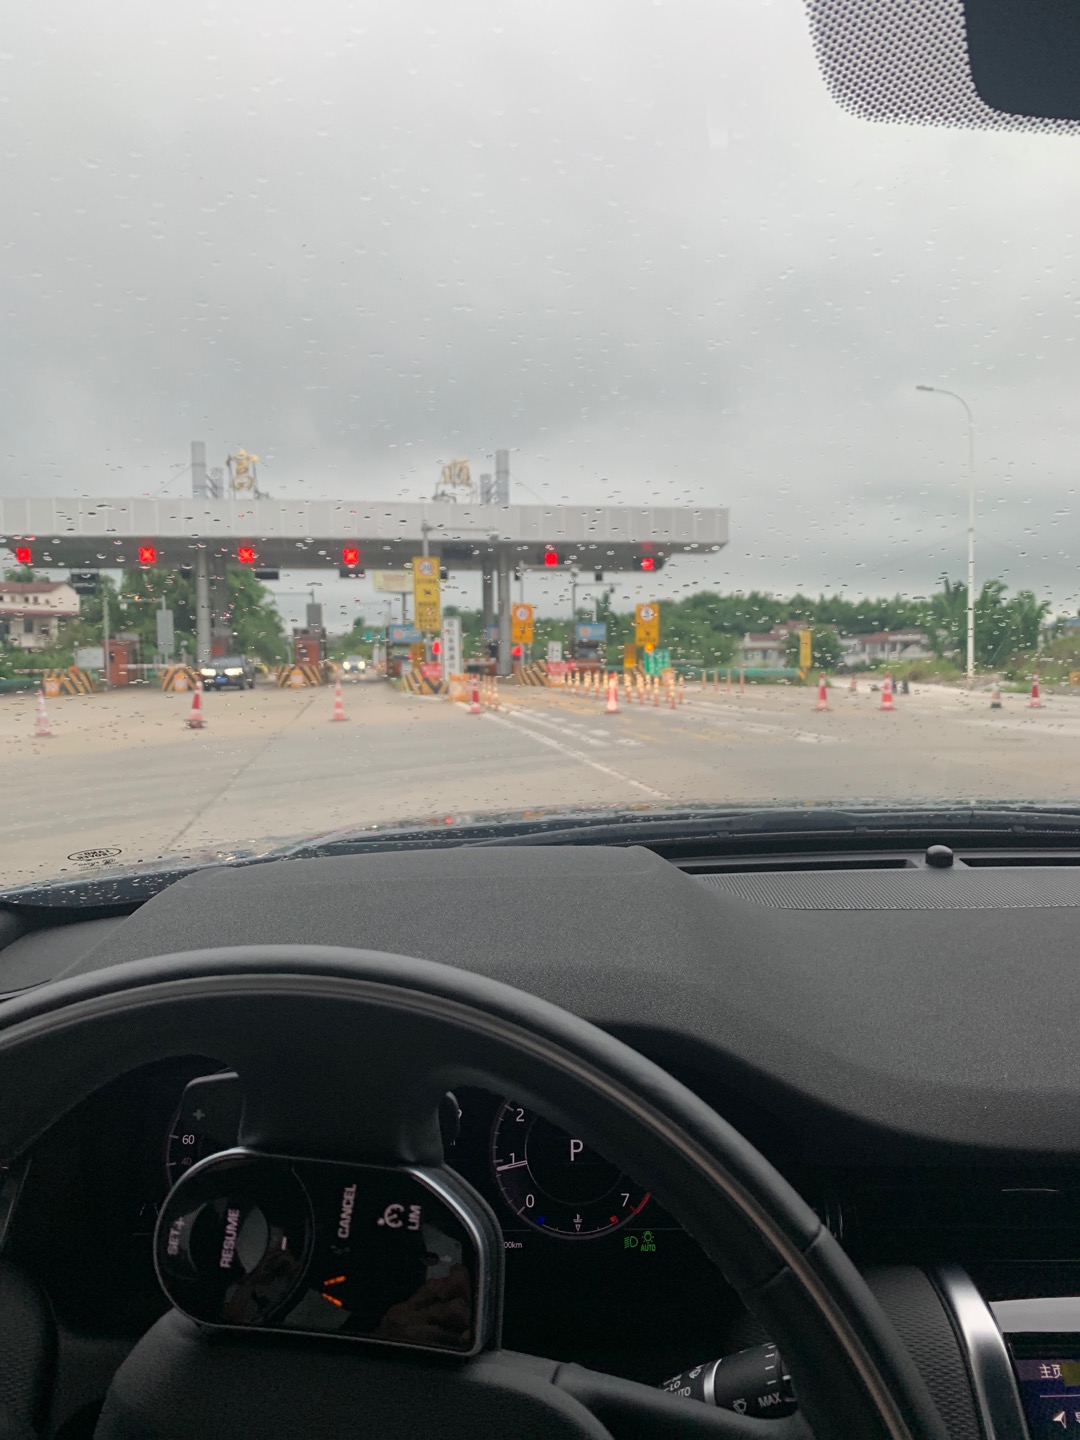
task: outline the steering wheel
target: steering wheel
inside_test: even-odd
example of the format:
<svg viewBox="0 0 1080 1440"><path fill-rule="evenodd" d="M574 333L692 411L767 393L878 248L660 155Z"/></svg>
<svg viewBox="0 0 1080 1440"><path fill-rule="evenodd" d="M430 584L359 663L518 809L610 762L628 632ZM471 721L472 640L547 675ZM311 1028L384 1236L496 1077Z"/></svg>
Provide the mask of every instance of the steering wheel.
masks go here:
<svg viewBox="0 0 1080 1440"><path fill-rule="evenodd" d="M194 1054L216 1059L241 1074L246 1095L239 1144L251 1152L316 1161L406 1168L471 1212L472 1234L490 1233L494 1218L481 1198L444 1166L438 1107L453 1085L470 1084L513 1096L588 1139L613 1162L638 1177L701 1245L782 1351L799 1398L800 1413L776 1421L741 1416L618 1378L498 1348L502 1245L490 1271L490 1337L480 1353L444 1355L386 1344L206 1327L173 1308L138 1341L113 1378L95 1434L98 1440L231 1440L300 1435L397 1440L424 1434L456 1440L499 1434L522 1440L645 1440L676 1435L835 1440L948 1440L942 1421L908 1352L851 1262L813 1212L762 1155L688 1089L632 1049L573 1014L504 984L429 961L343 948L274 946L212 949L137 961L70 978L7 1003L0 1018L0 1158L15 1157L80 1099L136 1066Z"/></svg>

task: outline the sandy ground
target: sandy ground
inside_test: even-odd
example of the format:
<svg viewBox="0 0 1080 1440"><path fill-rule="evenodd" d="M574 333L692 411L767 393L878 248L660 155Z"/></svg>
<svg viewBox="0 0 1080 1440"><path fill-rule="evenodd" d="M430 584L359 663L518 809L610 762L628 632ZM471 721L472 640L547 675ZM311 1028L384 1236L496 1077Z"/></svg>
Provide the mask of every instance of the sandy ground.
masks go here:
<svg viewBox="0 0 1080 1440"><path fill-rule="evenodd" d="M190 699L142 689L48 701L54 738L35 739L33 696L0 696L0 773L5 804L0 839L0 886L86 869L85 850L111 851L114 864L223 847L247 848L342 827L531 807L699 802L806 802L945 799L1080 800L1080 698L1050 696L1041 711L1028 708L1025 696L1005 696L1003 710L991 711L988 694L921 685L884 715L877 694L830 689L828 711L817 713L812 690L748 687L745 696L688 686L685 703L674 710L631 702L609 717L601 701L558 691L503 687L501 710L470 717L463 706L401 694L385 683L369 682L345 687L347 723L333 724L331 689L288 691L269 686L205 697L206 729L186 728Z"/></svg>

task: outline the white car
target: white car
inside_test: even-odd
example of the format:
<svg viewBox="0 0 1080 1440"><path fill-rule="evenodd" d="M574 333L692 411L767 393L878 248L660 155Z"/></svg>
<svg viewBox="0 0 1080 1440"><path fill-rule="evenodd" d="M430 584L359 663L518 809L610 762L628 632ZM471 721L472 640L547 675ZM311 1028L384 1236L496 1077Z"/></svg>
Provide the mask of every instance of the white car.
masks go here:
<svg viewBox="0 0 1080 1440"><path fill-rule="evenodd" d="M367 662L363 657L353 656L343 660L341 667L342 678L357 681L363 676L367 669Z"/></svg>

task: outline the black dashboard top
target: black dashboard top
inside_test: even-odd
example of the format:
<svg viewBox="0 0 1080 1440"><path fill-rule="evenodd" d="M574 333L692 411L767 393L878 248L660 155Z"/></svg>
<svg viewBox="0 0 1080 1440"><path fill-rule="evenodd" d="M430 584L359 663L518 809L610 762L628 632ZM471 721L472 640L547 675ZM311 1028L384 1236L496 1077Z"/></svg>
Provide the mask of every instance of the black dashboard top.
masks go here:
<svg viewBox="0 0 1080 1440"><path fill-rule="evenodd" d="M819 1160L918 1161L1080 1156L1080 1083L1074 1077L1072 1019L1080 993L1074 948L1080 869L1058 876L1052 895L1020 905L1012 893L998 906L984 884L978 905L949 905L928 890L926 908L810 908L758 902L686 872L643 847L520 847L503 849L463 847L303 860L197 871L167 888L126 917L23 936L0 953L5 989L155 955L229 944L322 943L419 956L482 973L544 997L616 1033L708 1094L731 1093L785 1121Z"/></svg>

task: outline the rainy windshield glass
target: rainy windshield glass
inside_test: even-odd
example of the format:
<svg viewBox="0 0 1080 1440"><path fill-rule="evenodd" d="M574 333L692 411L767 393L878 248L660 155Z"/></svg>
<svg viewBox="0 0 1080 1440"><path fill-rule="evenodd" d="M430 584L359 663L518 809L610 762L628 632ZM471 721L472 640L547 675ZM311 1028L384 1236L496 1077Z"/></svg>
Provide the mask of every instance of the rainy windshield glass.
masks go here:
<svg viewBox="0 0 1080 1440"><path fill-rule="evenodd" d="M799 0L360 4L17 3L5 15L0 94L3 104L5 462L0 480L0 734L5 797L0 884L168 857L263 850L308 835L496 815L712 803L1077 799L1080 786L1066 760L1080 730L1080 621L1074 556L1077 154L1073 137L866 123L829 98ZM214 665L247 666L241 684L215 684Z"/></svg>

